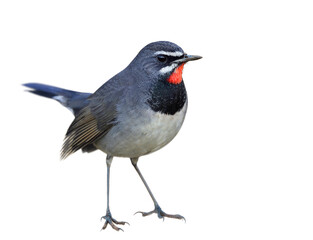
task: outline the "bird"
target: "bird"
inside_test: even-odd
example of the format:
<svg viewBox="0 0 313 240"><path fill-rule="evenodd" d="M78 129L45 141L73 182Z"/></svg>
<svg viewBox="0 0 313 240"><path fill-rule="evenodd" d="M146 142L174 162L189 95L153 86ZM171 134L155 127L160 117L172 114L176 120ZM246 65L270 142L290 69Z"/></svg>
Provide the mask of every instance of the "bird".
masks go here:
<svg viewBox="0 0 313 240"><path fill-rule="evenodd" d="M67 130L61 152L61 159L65 159L74 152L81 150L88 153L99 150L106 154L107 177L107 197L106 214L100 219L104 220L103 231L109 224L115 231L123 230L116 225L124 225L129 223L124 221L118 221L111 215L109 198L110 190L110 170L113 158L118 157L129 158L132 164L146 188L154 204L154 209L148 212L138 211L143 217L154 213L164 221L164 217L185 220L183 216L176 214L168 214L163 211L157 201L138 167L138 158L156 151L168 144L178 133L184 121L188 103L187 94L182 75L185 64L190 61L201 59L203 57L196 55L188 55L177 44L167 41L159 41L150 43L143 48L139 52L126 68L107 81L93 93L79 92L39 83L29 83L23 84L30 93L56 100L73 113L75 118Z"/></svg>

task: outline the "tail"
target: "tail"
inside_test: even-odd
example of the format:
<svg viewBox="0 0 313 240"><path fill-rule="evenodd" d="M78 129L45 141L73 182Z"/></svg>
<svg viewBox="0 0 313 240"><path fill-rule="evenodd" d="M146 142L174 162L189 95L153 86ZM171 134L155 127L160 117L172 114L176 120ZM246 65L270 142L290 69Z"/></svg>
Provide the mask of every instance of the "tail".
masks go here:
<svg viewBox="0 0 313 240"><path fill-rule="evenodd" d="M35 83L27 83L22 85L29 88L32 90L28 90L28 91L37 95L49 98L51 98L57 101L70 110L75 116L79 111L79 110L86 106L88 102L88 97L92 94L90 93L86 93L73 91L56 87L51 86L43 84Z"/></svg>

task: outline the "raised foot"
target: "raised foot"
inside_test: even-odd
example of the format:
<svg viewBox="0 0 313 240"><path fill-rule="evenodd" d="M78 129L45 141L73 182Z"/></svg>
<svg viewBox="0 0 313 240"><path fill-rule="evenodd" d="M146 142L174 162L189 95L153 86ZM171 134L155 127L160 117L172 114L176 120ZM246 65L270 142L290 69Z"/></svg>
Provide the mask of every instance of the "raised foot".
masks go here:
<svg viewBox="0 0 313 240"><path fill-rule="evenodd" d="M143 217L150 215L154 213L155 213L159 216L157 217L164 220L165 217L171 218L180 219L184 220L186 222L185 218L182 216L178 214L168 214L163 211L162 210L158 205L156 205L154 210L149 212L145 212L139 211L134 214L141 213Z"/></svg>
<svg viewBox="0 0 313 240"><path fill-rule="evenodd" d="M129 223L128 222L120 221L115 220L112 216L110 212L111 211L107 211L106 215L101 217L101 221L103 219L105 219L105 222L102 228L102 230L105 230L108 224L115 230L117 231L121 230L122 231L124 230L120 228L115 225L115 224L122 225L128 224L129 226Z"/></svg>

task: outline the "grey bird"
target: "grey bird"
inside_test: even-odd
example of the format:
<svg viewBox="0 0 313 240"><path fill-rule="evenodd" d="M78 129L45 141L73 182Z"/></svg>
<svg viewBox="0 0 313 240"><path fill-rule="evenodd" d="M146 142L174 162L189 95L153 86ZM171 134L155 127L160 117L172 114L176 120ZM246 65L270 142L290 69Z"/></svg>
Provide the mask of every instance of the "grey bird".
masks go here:
<svg viewBox="0 0 313 240"><path fill-rule="evenodd" d="M168 218L185 219L180 214L166 214L160 207L137 165L139 157L143 156L158 150L170 142L177 134L183 123L187 108L187 95L182 76L184 64L189 61L200 59L200 56L186 54L180 46L167 41L152 42L144 47L126 68L106 82L93 94L73 91L38 83L28 83L23 85L29 88L31 93L54 99L73 112L75 118L69 127L66 134L61 152L61 158L64 159L81 148L82 152L91 152L98 149L107 154L106 160L107 170L107 207L106 214L102 217L105 221L102 229L106 228L108 224L117 231L122 229L115 225L128 223L115 220L112 216L109 204L109 191L110 169L113 157L123 157L130 158L132 164L142 180L154 203L154 210L147 212L138 212L145 216L156 213L159 218L170 217Z"/></svg>

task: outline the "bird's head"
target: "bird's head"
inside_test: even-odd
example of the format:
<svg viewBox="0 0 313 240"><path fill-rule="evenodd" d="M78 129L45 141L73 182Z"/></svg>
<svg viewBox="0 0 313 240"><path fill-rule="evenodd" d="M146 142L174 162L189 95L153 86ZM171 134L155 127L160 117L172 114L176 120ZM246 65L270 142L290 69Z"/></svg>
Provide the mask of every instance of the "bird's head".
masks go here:
<svg viewBox="0 0 313 240"><path fill-rule="evenodd" d="M182 82L182 73L185 63L189 61L197 60L203 57L194 55L189 55L184 52L182 48L175 44L171 42L165 41L161 41L155 42L149 44L142 49L135 58L132 63L140 72L144 72L150 79L157 79L162 81L166 81L171 84L178 84Z"/></svg>

